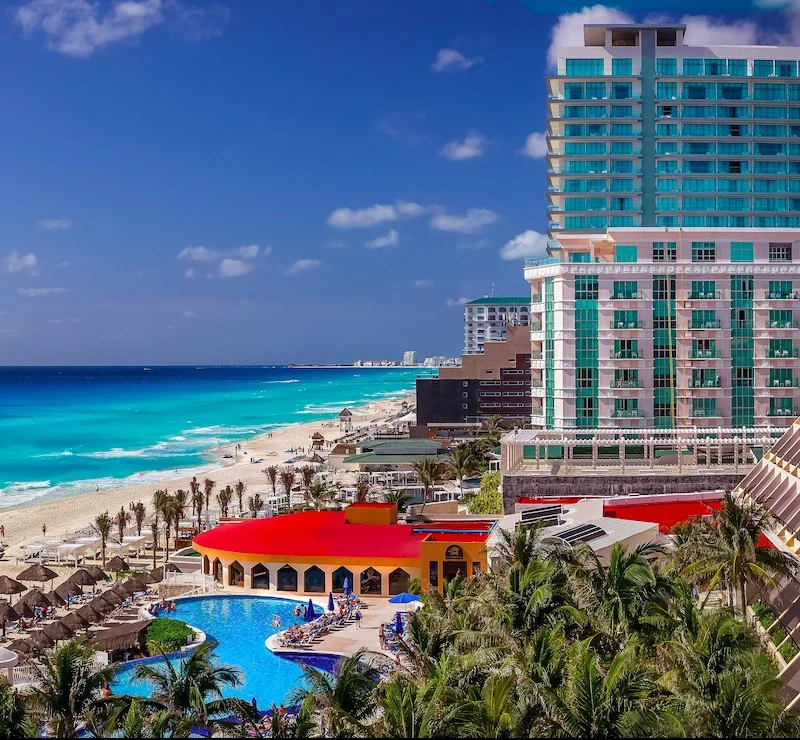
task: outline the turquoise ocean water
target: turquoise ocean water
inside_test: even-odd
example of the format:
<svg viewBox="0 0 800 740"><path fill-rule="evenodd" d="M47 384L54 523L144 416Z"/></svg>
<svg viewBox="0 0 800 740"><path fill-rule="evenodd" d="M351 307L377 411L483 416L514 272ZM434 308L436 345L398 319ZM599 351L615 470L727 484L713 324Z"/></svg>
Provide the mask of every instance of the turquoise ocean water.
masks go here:
<svg viewBox="0 0 800 740"><path fill-rule="evenodd" d="M412 392L419 369L244 367L54 367L38 368L0 367L0 508L92 490L164 480L175 472L210 467L209 449L239 440L282 426L335 416L344 406L356 406Z"/></svg>

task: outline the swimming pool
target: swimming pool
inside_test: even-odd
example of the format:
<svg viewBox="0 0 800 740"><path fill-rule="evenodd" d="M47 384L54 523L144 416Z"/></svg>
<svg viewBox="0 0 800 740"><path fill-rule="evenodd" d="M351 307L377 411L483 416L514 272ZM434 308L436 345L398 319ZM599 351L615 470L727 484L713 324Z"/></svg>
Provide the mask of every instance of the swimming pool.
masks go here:
<svg viewBox="0 0 800 740"><path fill-rule="evenodd" d="M208 597L193 597L176 600L177 609L168 617L182 620L206 633L207 637L218 642L216 653L220 662L240 669L242 684L225 694L248 700L255 696L261 709L265 709L274 702L279 704L285 701L288 693L300 684L301 668L297 663L275 655L264 646L267 637L291 625L303 623L303 618L294 618L293 611L300 601L271 597L227 595ZM149 686L136 680L134 676L135 662L124 666L119 670L111 688L116 694L149 695ZM272 618L277 613L281 618L281 628L272 628ZM162 658L147 659L158 663ZM316 606L317 614L322 610Z"/></svg>

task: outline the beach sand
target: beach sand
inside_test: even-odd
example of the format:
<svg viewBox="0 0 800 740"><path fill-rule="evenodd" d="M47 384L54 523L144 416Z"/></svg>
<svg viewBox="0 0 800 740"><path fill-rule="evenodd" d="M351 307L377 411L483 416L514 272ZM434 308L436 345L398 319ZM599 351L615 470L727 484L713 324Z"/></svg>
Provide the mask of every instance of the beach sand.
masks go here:
<svg viewBox="0 0 800 740"><path fill-rule="evenodd" d="M57 537L72 533L91 525L96 516L107 510L112 517L124 506L127 511L129 503L140 501L147 505L148 519L152 511L152 496L157 489L166 489L171 492L181 488L189 491L190 475L179 475L161 482L123 487L61 498L13 509L0 509L0 522L5 528L6 557L0 563L0 573L12 575L26 566L14 562L22 552L20 545L32 540L41 539L43 523L47 525L47 537ZM293 456L286 451L291 449L310 448L312 435L319 431L327 441L332 441L344 434L339 428L338 416L324 420L289 426L240 442L241 448L238 459L224 460L221 456L226 453L236 454L235 444L214 451L219 457L219 465L196 475L199 481L207 477L217 482L214 494L229 484L234 485L239 479L248 485L244 498L255 490L263 490L269 487L268 479L262 471L269 465L279 465ZM353 409L353 428L379 425L388 418L402 413L404 401L410 405L414 402L414 395L405 397L374 402L363 408ZM330 448L326 443L321 453L326 458ZM251 458L263 460L258 464L250 463ZM302 467L303 463L299 462L294 467Z"/></svg>

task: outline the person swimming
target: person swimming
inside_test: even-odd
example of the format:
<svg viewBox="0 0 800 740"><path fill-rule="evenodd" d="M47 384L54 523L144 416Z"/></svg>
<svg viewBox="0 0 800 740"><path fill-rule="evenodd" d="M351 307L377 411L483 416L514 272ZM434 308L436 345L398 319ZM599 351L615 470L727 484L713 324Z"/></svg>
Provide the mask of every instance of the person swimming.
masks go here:
<svg viewBox="0 0 800 740"><path fill-rule="evenodd" d="M293 613L295 617L300 617L303 613L303 607L300 603L294 608Z"/></svg>
<svg viewBox="0 0 800 740"><path fill-rule="evenodd" d="M272 627L275 628L280 628L281 626L281 618L278 614L274 614L272 618Z"/></svg>

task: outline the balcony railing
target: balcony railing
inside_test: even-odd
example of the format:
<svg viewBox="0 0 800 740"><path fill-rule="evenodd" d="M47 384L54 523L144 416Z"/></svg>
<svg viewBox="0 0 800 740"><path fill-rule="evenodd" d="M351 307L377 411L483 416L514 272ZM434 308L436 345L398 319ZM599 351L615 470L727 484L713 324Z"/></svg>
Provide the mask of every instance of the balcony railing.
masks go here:
<svg viewBox="0 0 800 740"><path fill-rule="evenodd" d="M531 382L531 387L536 388L542 388L543 386L543 381L540 379L532 379Z"/></svg>
<svg viewBox="0 0 800 740"><path fill-rule="evenodd" d="M531 359L534 360L539 360L543 359L543 355L542 351L536 351L536 350L531 352Z"/></svg>
<svg viewBox="0 0 800 740"><path fill-rule="evenodd" d="M615 330L642 329L644 324L640 321L629 321L627 322L612 322L611 330Z"/></svg>
<svg viewBox="0 0 800 740"><path fill-rule="evenodd" d="M618 380L616 381L612 381L611 388L616 389L640 389L644 387L640 381L627 380Z"/></svg>
<svg viewBox="0 0 800 740"><path fill-rule="evenodd" d="M688 328L690 328L693 330L716 329L721 328L721 320L710 320L708 321L703 321L691 322Z"/></svg>
<svg viewBox="0 0 800 740"><path fill-rule="evenodd" d="M798 349L792 349L788 350L772 350L768 352L768 356L773 359L796 358L798 357Z"/></svg>
<svg viewBox="0 0 800 740"><path fill-rule="evenodd" d="M798 387L798 378L791 378L782 380L775 379L769 382L768 387L773 388L785 388Z"/></svg>
<svg viewBox="0 0 800 740"><path fill-rule="evenodd" d="M540 294L532 294L531 299L531 303L541 303L543 299L542 295Z"/></svg>
<svg viewBox="0 0 800 740"><path fill-rule="evenodd" d="M627 410L629 409L615 409L612 414L612 418L643 418L643 412L637 409Z"/></svg>
<svg viewBox="0 0 800 740"><path fill-rule="evenodd" d="M616 293L611 296L612 300L634 300L643 298L643 294L638 291L627 291L629 292Z"/></svg>
<svg viewBox="0 0 800 740"><path fill-rule="evenodd" d="M691 359L705 359L722 358L722 353L718 350L692 350L690 354Z"/></svg>
<svg viewBox="0 0 800 740"><path fill-rule="evenodd" d="M786 292L776 291L770 291L765 294L765 299L770 300L787 300L796 299L800 298L800 293L790 291Z"/></svg>
<svg viewBox="0 0 800 740"><path fill-rule="evenodd" d="M799 325L797 321L771 321L768 328L773 329L797 329Z"/></svg>
<svg viewBox="0 0 800 740"><path fill-rule="evenodd" d="M543 329L543 324L540 322L531 322L530 327L531 331L542 331Z"/></svg>
<svg viewBox="0 0 800 740"><path fill-rule="evenodd" d="M621 350L614 352L613 359L639 359L643 357L641 350Z"/></svg>
<svg viewBox="0 0 800 740"><path fill-rule="evenodd" d="M689 296L689 300L706 300L721 299L721 291L692 291Z"/></svg>
<svg viewBox="0 0 800 740"><path fill-rule="evenodd" d="M767 415L770 417L796 417L800 416L800 408L794 407L796 408L770 408Z"/></svg>
<svg viewBox="0 0 800 740"><path fill-rule="evenodd" d="M712 418L719 417L720 413L715 409L692 408L690 416L694 418Z"/></svg>
<svg viewBox="0 0 800 740"><path fill-rule="evenodd" d="M716 377L709 379L693 379L692 384L692 388L715 388L720 387L721 383L721 378L718 374Z"/></svg>
<svg viewBox="0 0 800 740"><path fill-rule="evenodd" d="M557 264L561 262L560 258L554 257L527 257L525 260L525 267L535 267L548 265L553 264Z"/></svg>

